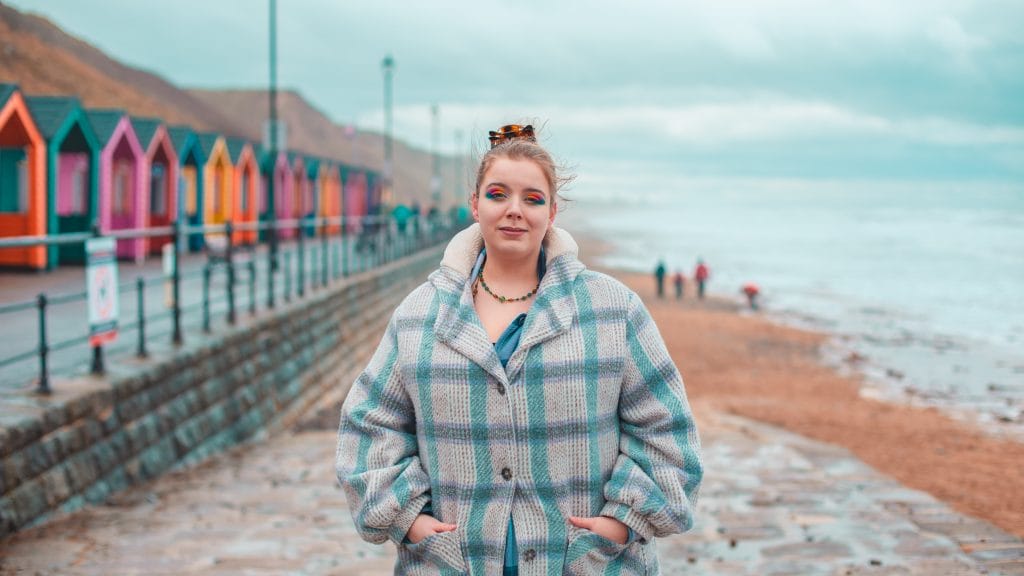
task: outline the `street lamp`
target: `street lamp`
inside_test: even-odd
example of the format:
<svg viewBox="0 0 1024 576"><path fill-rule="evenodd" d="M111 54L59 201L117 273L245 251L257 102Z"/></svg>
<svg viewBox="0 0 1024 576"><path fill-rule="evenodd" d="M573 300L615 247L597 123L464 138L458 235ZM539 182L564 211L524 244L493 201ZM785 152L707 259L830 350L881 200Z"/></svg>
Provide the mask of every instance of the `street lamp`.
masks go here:
<svg viewBox="0 0 1024 576"><path fill-rule="evenodd" d="M431 106L432 120L432 158L433 164L432 168L431 191L432 204L436 209L440 209L441 193L442 183L441 178L440 161L439 140L440 136L439 115L439 107L436 103Z"/></svg>
<svg viewBox="0 0 1024 576"><path fill-rule="evenodd" d="M397 204L397 196L394 192L393 177L393 144L392 139L393 135L392 100L392 79L395 68L395 61L389 53L381 62L384 84L384 104L385 124L383 177L386 195Z"/></svg>

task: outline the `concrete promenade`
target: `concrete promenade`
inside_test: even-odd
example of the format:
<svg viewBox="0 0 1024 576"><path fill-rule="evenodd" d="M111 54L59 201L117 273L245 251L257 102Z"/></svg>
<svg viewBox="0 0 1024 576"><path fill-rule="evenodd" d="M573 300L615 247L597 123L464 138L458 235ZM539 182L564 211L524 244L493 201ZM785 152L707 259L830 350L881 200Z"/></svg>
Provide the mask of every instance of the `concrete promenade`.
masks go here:
<svg viewBox="0 0 1024 576"><path fill-rule="evenodd" d="M741 418L702 411L698 408L708 470L702 494L697 525L691 533L658 541L665 574L809 574L905 574L930 575L1024 574L1024 545L1017 539L985 523L958 515L927 495L907 489L860 463L845 451ZM355 534L343 496L333 477L336 407L331 405L280 436L241 447L192 469L178 472L115 496L106 506L92 507L16 535L1 545L0 574L53 574L356 575L391 574L393 547L368 545Z"/></svg>

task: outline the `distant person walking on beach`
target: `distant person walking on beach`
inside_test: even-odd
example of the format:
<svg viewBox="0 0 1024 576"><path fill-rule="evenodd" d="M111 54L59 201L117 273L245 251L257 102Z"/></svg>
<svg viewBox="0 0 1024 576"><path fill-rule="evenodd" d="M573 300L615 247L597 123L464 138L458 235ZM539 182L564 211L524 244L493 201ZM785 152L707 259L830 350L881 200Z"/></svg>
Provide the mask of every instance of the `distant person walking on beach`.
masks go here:
<svg viewBox="0 0 1024 576"><path fill-rule="evenodd" d="M673 277L673 281L675 288L675 295L677 300L682 300L684 295L684 290L685 278L681 271L682 270L677 270Z"/></svg>
<svg viewBox="0 0 1024 576"><path fill-rule="evenodd" d="M698 293L698 298L703 299L705 295L705 285L710 276L710 272L708 268L705 264L702 259L699 259L694 273L694 278L697 283Z"/></svg>
<svg viewBox="0 0 1024 576"><path fill-rule="evenodd" d="M481 158L470 203L475 223L450 240L440 266L398 306L370 363L352 385L342 408L335 469L360 537L372 543L392 542L397 548L396 575L464 574L480 575L540 574L640 574L660 572L655 539L689 530L703 473L698 437L681 377L643 301L617 280L585 268L578 258L578 245L568 233L554 226L561 178L549 153L536 143L532 127L506 126L491 135L491 149Z"/></svg>
<svg viewBox="0 0 1024 576"><path fill-rule="evenodd" d="M659 261L654 273L657 286L657 294L658 298L664 298L664 282L667 271L663 261Z"/></svg>
<svg viewBox="0 0 1024 576"><path fill-rule="evenodd" d="M741 290L747 298L749 306L751 310L758 310L757 299L760 291L757 285L753 283L748 283L743 286Z"/></svg>

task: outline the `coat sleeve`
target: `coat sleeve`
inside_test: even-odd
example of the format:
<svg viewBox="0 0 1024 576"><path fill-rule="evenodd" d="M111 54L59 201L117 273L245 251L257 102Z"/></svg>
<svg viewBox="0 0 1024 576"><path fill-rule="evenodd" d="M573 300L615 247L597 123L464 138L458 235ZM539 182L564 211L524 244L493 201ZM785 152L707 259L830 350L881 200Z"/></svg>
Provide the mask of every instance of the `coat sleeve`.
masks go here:
<svg viewBox="0 0 1024 576"><path fill-rule="evenodd" d="M640 537L646 539L684 532L692 527L695 507L703 474L699 440L681 376L670 356L653 320L635 293L631 297L627 319L625 348L626 364L619 402L620 448L611 476L604 486L605 505L600 514L619 519Z"/></svg>
<svg viewBox="0 0 1024 576"><path fill-rule="evenodd" d="M354 383L343 404L336 457L336 474L346 496L357 531L364 540L379 544L389 539L400 544L418 514L430 500L430 479L422 466L418 454L414 407L402 383L395 317L391 318L381 343L367 366Z"/></svg>

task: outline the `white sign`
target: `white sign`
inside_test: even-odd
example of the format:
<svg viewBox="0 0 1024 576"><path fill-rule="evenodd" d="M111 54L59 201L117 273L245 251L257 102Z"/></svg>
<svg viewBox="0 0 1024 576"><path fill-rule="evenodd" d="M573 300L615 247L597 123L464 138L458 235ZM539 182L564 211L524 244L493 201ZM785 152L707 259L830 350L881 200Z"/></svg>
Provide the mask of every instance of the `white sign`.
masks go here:
<svg viewBox="0 0 1024 576"><path fill-rule="evenodd" d="M165 287L165 306L168 308L174 308L173 277L176 264L176 255L173 243L169 243L162 246L162 254L163 272L165 279L164 285Z"/></svg>
<svg viewBox="0 0 1024 576"><path fill-rule="evenodd" d="M86 273L88 316L90 331L90 345L96 346L113 341L117 335L117 324L119 312L118 276L116 256L116 241L112 238L93 238L86 241Z"/></svg>

